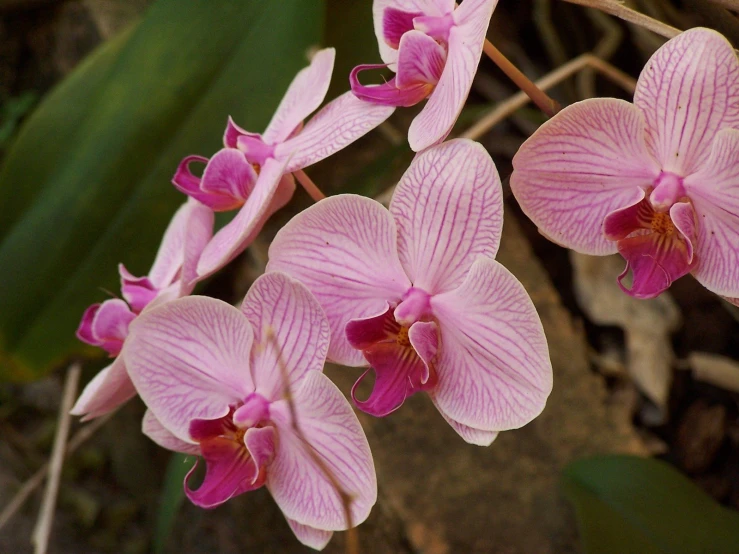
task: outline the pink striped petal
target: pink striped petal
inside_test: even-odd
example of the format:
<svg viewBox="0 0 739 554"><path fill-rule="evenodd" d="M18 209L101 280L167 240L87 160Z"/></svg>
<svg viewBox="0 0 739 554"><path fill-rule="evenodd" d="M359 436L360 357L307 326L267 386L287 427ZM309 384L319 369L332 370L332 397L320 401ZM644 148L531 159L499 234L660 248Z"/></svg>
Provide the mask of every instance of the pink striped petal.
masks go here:
<svg viewBox="0 0 739 554"><path fill-rule="evenodd" d="M312 371L306 375L293 392L298 423L307 443L303 442L294 430L286 400L271 404L272 419L278 429L277 451L267 474L267 486L286 517L300 524L326 531L345 530L347 526L340 496L307 452L309 447L322 459L342 488L352 499L350 507L352 525L358 525L366 519L377 498L377 485L371 452L363 431L351 407L336 386L323 373Z"/></svg>
<svg viewBox="0 0 739 554"><path fill-rule="evenodd" d="M391 69L395 70L395 64L397 60L397 48L390 45L386 39L385 18L385 13L387 9L414 14L423 14L429 16L443 16L453 11L455 4L455 0L373 0L373 8L374 28L378 42L380 54L384 62L389 65ZM397 34L401 29L395 29L390 35Z"/></svg>
<svg viewBox="0 0 739 554"><path fill-rule="evenodd" d="M76 416L83 416L81 421L87 421L101 416L113 411L136 395L136 390L127 373L123 358L119 356L108 366L99 372L85 387L70 413Z"/></svg>
<svg viewBox="0 0 739 554"><path fill-rule="evenodd" d="M257 133L253 133L245 130L235 123L229 115L227 122L227 126L224 132L223 139L224 147L229 148L238 148L238 139L241 137L249 137L258 141L262 141L262 136Z"/></svg>
<svg viewBox="0 0 739 554"><path fill-rule="evenodd" d="M463 425L449 418L443 413L443 412L439 412L449 424L466 442L479 446L489 446L496 439L499 434L497 431L486 431Z"/></svg>
<svg viewBox="0 0 739 554"><path fill-rule="evenodd" d="M735 297L739 295L739 131L732 129L725 129L718 133L709 157L704 165L695 173L685 179L685 186L692 201L697 217L697 240L696 251L697 265L693 272L694 277L710 290L722 296Z"/></svg>
<svg viewBox="0 0 739 554"><path fill-rule="evenodd" d="M335 48L326 48L316 53L309 66L301 70L293 80L262 137L267 144L274 144L285 141L302 122L309 115L318 108L325 98L330 83L335 57Z"/></svg>
<svg viewBox="0 0 739 554"><path fill-rule="evenodd" d="M301 281L316 297L327 316L331 331L331 343L328 356L331 360L346 365L357 366L365 364L362 353L351 346L345 337L345 327L350 320L378 314L386 310L388 301L398 302L411 285L398 260L396 226L390 213L379 203L365 197L350 195L338 195L318 202L296 216L278 232L269 249L268 271L282 271Z"/></svg>
<svg viewBox="0 0 739 554"><path fill-rule="evenodd" d="M283 273L271 272L258 278L249 289L241 308L254 329L255 347L252 359L252 374L257 392L269 400L282 399L286 385L295 386L309 370L322 371L330 341L330 332L328 322L318 302L304 285ZM285 384L284 375L289 379Z"/></svg>
<svg viewBox="0 0 739 554"><path fill-rule="evenodd" d="M121 284L121 292L123 297L134 313L139 313L157 296L158 290L148 277L137 277L130 273L122 263L118 267Z"/></svg>
<svg viewBox="0 0 739 554"><path fill-rule="evenodd" d="M650 58L640 76L634 97L634 104L643 111L647 124L647 145L664 170L686 176L695 171L708 159L713 138L721 128L739 128L739 63L732 45L719 33L705 28L696 28L682 33L665 44Z"/></svg>
<svg viewBox="0 0 739 554"><path fill-rule="evenodd" d="M545 336L537 313L523 286L498 262L481 258L473 264L465 282L457 289L432 298L432 305L438 319L442 341L437 362L438 385L430 392L437 407L448 419L482 431L499 431L521 427L533 419L542 411L552 387L552 370Z"/></svg>
<svg viewBox="0 0 739 554"><path fill-rule="evenodd" d="M371 131L386 120L394 112L394 107L373 104L357 99L350 90L327 104L308 122L300 133L275 147L275 158L279 160L288 160L285 172L292 172L316 163L337 152Z"/></svg>
<svg viewBox="0 0 739 554"><path fill-rule="evenodd" d="M218 198L230 199L230 204L221 209L225 211L235 209L241 206L254 188L257 178L257 174L242 152L232 148L225 148L220 150L210 158L203 173L200 187L202 192L212 195ZM203 202L207 205L212 205L208 202Z"/></svg>
<svg viewBox="0 0 739 554"><path fill-rule="evenodd" d="M192 291L192 287L188 288L187 283L195 277L192 266L195 264L212 233L213 221L213 212L209 208L194 200L189 200L178 209L166 230L148 277L155 288L161 289L175 282L178 277L183 282L184 288L180 294L185 295Z"/></svg>
<svg viewBox="0 0 739 554"><path fill-rule="evenodd" d="M384 43L392 49L398 49L402 37L405 33L414 29L413 18L424 15L422 12L408 12L396 9L397 8L385 8L382 14L382 30Z"/></svg>
<svg viewBox="0 0 739 554"><path fill-rule="evenodd" d="M197 456L201 454L200 445L189 442L186 442L178 438L166 429L151 411L147 409L144 415L142 423L142 432L158 445L166 449L174 451Z"/></svg>
<svg viewBox="0 0 739 554"><path fill-rule="evenodd" d="M396 107L411 107L427 98L434 86L420 82L401 89L396 84L397 78L395 77L380 85L362 85L358 77L362 71L387 67L384 65L367 64L355 67L350 74L351 93L358 99L376 105Z"/></svg>
<svg viewBox="0 0 739 554"><path fill-rule="evenodd" d="M441 76L446 59L446 50L432 38L419 31L413 30L405 33L400 42L396 82L398 88L403 88L420 84L436 85Z"/></svg>
<svg viewBox="0 0 739 554"><path fill-rule="evenodd" d="M455 288L463 281L472 263L480 256L493 258L498 250L503 220L502 188L496 168L490 156L481 145L466 139L456 139L421 152L416 156L396 188L390 208L398 227L398 250L401 262L413 285L432 295Z"/></svg>
<svg viewBox="0 0 739 554"><path fill-rule="evenodd" d="M448 53L443 72L435 89L421 113L413 121L409 130L409 144L416 153L444 140L451 130L459 115L467 99L482 54L483 44L492 12L497 4L497 0L466 0L454 12L455 25L449 30Z"/></svg>
<svg viewBox="0 0 739 554"><path fill-rule="evenodd" d="M115 298L107 300L101 304L92 305L85 311L76 333L77 338L84 342L104 349L112 356L118 355L128 334L129 324L137 317L123 300Z"/></svg>
<svg viewBox="0 0 739 554"><path fill-rule="evenodd" d="M314 528L309 526L303 525L291 519L287 518L287 522L297 538L302 544L319 551L325 547L333 536L333 532Z"/></svg>
<svg viewBox="0 0 739 554"><path fill-rule="evenodd" d="M522 209L544 234L559 244L583 253L598 255L616 253L616 244L605 238L602 227L605 217L614 210L636 203L643 193L638 189L650 187L661 171L648 154L644 136L644 119L639 110L627 102L614 99L589 99L567 107L539 128L521 147L513 160L514 170L510 181L512 190Z"/></svg>
<svg viewBox="0 0 739 554"><path fill-rule="evenodd" d="M200 280L212 274L227 264L243 251L255 238L268 218L288 201L292 191L283 195L278 194L278 188L287 181L281 179L285 171L286 161L281 162L270 158L262 167L254 189L234 219L217 232L204 249L197 265L197 275ZM284 203L277 205L272 201L279 196Z"/></svg>
<svg viewBox="0 0 739 554"><path fill-rule="evenodd" d="M185 297L145 310L132 325L123 354L129 374L143 400L162 424L181 440L189 441L190 435L190 422L195 419L211 420L226 416L230 406L243 401L254 389L250 373L249 361L253 339L253 331L246 317L237 309L221 301L205 297Z"/></svg>

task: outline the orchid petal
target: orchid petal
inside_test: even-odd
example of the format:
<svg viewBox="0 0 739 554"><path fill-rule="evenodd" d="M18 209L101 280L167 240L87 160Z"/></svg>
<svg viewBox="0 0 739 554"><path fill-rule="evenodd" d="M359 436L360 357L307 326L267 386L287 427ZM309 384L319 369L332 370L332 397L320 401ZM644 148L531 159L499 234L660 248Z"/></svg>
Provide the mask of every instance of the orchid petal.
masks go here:
<svg viewBox="0 0 739 554"><path fill-rule="evenodd" d="M191 201L192 205L189 211L188 227L184 242L184 259L179 278L179 285L176 293L178 297L185 296L191 294L198 279L197 268L201 255L213 236L214 218L213 210L195 201Z"/></svg>
<svg viewBox="0 0 739 554"><path fill-rule="evenodd" d="M123 358L119 355L112 364L101 370L85 387L70 413L76 416L83 416L81 421L87 421L101 416L113 411L136 395L136 390L126 370Z"/></svg>
<svg viewBox="0 0 739 554"><path fill-rule="evenodd" d="M294 386L310 370L322 371L330 341L330 332L328 322L318 302L304 285L283 273L271 272L258 278L249 289L241 308L254 329L255 347L252 356L252 373L257 392L269 400L281 399L286 386ZM285 384L284 376L289 380Z"/></svg>
<svg viewBox="0 0 739 554"><path fill-rule="evenodd" d="M294 520L286 518L289 525L298 540L305 545L316 550L323 550L333 536L333 531L327 531L300 524Z"/></svg>
<svg viewBox="0 0 739 554"><path fill-rule="evenodd" d="M285 172L292 172L316 163L337 152L366 134L385 121L394 112L394 107L373 104L357 99L350 90L327 104L308 122L300 133L275 147L275 159L288 160Z"/></svg>
<svg viewBox="0 0 739 554"><path fill-rule="evenodd" d="M382 30L384 43L392 49L398 49L402 37L405 33L414 29L414 18L424 15L422 12L408 12L396 9L397 8L385 8L382 14Z"/></svg>
<svg viewBox="0 0 739 554"><path fill-rule="evenodd" d="M423 14L429 16L442 16L454 11L455 0L373 0L373 15L375 32L378 42L380 54L384 62L389 65L394 71L398 53L397 49L388 44L386 40L385 19L385 14L387 9L414 14Z"/></svg>
<svg viewBox="0 0 739 554"><path fill-rule="evenodd" d="M254 428L248 429L244 436L244 442L251 458L254 462L258 471L265 470L269 464L273 461L275 452L275 432L274 427L270 426Z"/></svg>
<svg viewBox="0 0 739 554"><path fill-rule="evenodd" d="M254 189L234 219L217 232L204 249L198 262L197 269L198 278L203 279L215 272L231 261L248 246L259 232L266 221L280 206L275 206L272 202L278 191L282 176L285 172L285 163L270 158L262 167Z"/></svg>
<svg viewBox="0 0 739 554"><path fill-rule="evenodd" d="M497 431L486 431L463 425L451 419L442 412L440 412L443 417L456 432L468 443L480 446L489 446L496 439L499 434Z"/></svg>
<svg viewBox="0 0 739 554"><path fill-rule="evenodd" d="M137 277L130 273L121 262L118 267L121 283L121 291L123 297L134 313L139 313L157 296L158 290L148 277Z"/></svg>
<svg viewBox="0 0 739 554"><path fill-rule="evenodd" d="M147 409L144 415L142 423L142 432L158 445L166 449L187 454L199 456L201 453L200 446L191 442L186 442L178 438L166 429L151 411Z"/></svg>
<svg viewBox="0 0 739 554"><path fill-rule="evenodd" d="M398 301L411 285L398 260L396 225L390 213L379 203L365 197L353 195L339 195L322 200L297 215L278 232L269 249L268 271L282 271L301 281L318 300L327 316L331 330L330 360L346 365L357 366L365 363L361 352L354 349L345 338L345 327L350 320L378 314L387 309L387 301Z"/></svg>
<svg viewBox="0 0 739 554"><path fill-rule="evenodd" d="M647 188L661 172L655 161L648 156L645 140L645 123L641 112L630 103L614 99L589 99L564 108L556 117L543 124L523 145L513 159L514 170L510 182L512 190L523 211L543 232L557 243L586 254L601 255L616 253L616 244L606 239L603 232L603 223L606 216L615 210L634 203L640 194L639 188Z"/></svg>
<svg viewBox="0 0 739 554"><path fill-rule="evenodd" d="M445 66L436 86L425 107L411 124L408 137L411 148L417 153L445 139L451 130L466 102L482 53L484 40L492 13L498 0L465 0L454 13L455 25L449 30L448 51Z"/></svg>
<svg viewBox="0 0 739 554"><path fill-rule="evenodd" d="M396 188L390 207L398 227L398 250L401 262L413 285L433 295L459 286L473 262L480 256L494 258L499 245L503 220L502 188L496 168L490 156L480 144L466 139L456 139L418 153Z"/></svg>
<svg viewBox="0 0 739 554"><path fill-rule="evenodd" d="M404 34L400 42L396 82L397 87L402 89L420 83L434 85L439 81L443 70L446 58L446 50L432 38L420 31L412 30Z"/></svg>
<svg viewBox="0 0 739 554"><path fill-rule="evenodd" d="M272 420L278 428L277 450L267 475L266 483L276 502L287 518L308 526L323 530L343 530L347 528L341 497L307 451L309 447L330 470L340 486L352 499L350 507L352 525L357 525L365 520L377 498L377 485L371 452L363 431L356 416L338 388L323 373L312 371L307 373L293 393L297 421L306 443L295 432L287 403L284 399L271 405Z"/></svg>
<svg viewBox="0 0 739 554"><path fill-rule="evenodd" d="M432 305L438 320L442 342L437 362L438 384L430 393L439 411L447 417L463 425L484 431L499 431L521 427L533 419L542 411L552 387L552 370L545 336L536 310L523 287L508 270L495 261L482 258L474 263L464 283L457 289L432 298Z"/></svg>
<svg viewBox="0 0 739 554"><path fill-rule="evenodd" d="M301 70L293 80L262 137L267 144L274 144L285 141L302 122L309 115L318 108L325 98L331 79L335 57L335 48L327 48L315 53L309 66Z"/></svg>
<svg viewBox="0 0 739 554"><path fill-rule="evenodd" d="M666 43L648 61L639 77L633 103L644 112L647 124L647 145L665 170L685 176L697 170L709 157L712 139L721 128L739 128L739 62L732 46L723 36L713 30L699 28L686 31Z"/></svg>
<svg viewBox="0 0 739 554"><path fill-rule="evenodd" d="M366 70L384 68L384 65L368 64L355 67L350 74L351 93L359 100L375 105L380 105L394 107L408 107L413 106L427 98L434 86L423 82L419 82L411 86L407 86L401 89L396 84L397 78L395 77L382 84L376 85L362 85L358 78L359 73Z"/></svg>
<svg viewBox="0 0 739 554"><path fill-rule="evenodd" d="M123 354L129 374L143 400L163 425L178 438L186 441L190 440L190 422L195 419L210 420L224 417L229 411L229 406L244 400L254 389L250 373L249 362L253 339L253 331L248 321L239 310L221 301L205 297L185 297L145 310L132 325Z"/></svg>
<svg viewBox="0 0 739 554"><path fill-rule="evenodd" d="M156 289L161 289L173 283L180 273L184 273L183 268L187 261L197 260L212 231L213 215L211 210L197 201L188 199L176 212L165 232L160 246L148 276L149 279ZM189 294L191 289L182 294ZM180 280L185 281L180 274Z"/></svg>
<svg viewBox="0 0 739 554"><path fill-rule="evenodd" d="M210 158L203 173L200 187L202 191L216 197L222 198L223 205L218 211L227 211L240 207L253 189L257 180L257 173L241 151L231 148L225 148L220 150ZM210 205L209 201L204 204Z"/></svg>
<svg viewBox="0 0 739 554"><path fill-rule="evenodd" d="M76 334L79 339L90 344L101 347L112 356L118 355L127 336L129 326L136 316L123 300L115 298L107 300L101 304L96 304L89 307L84 313Z"/></svg>
<svg viewBox="0 0 739 554"><path fill-rule="evenodd" d="M739 297L739 131L732 129L725 129L718 133L707 161L700 170L685 179L685 185L697 215L697 238L696 251L697 265L693 271L695 278L710 290L722 296Z"/></svg>
<svg viewBox="0 0 739 554"><path fill-rule="evenodd" d="M224 147L229 148L238 148L238 139L243 136L250 137L256 140L262 140L262 136L257 133L253 133L245 130L235 123L229 115L227 123L227 126L224 132L223 139Z"/></svg>

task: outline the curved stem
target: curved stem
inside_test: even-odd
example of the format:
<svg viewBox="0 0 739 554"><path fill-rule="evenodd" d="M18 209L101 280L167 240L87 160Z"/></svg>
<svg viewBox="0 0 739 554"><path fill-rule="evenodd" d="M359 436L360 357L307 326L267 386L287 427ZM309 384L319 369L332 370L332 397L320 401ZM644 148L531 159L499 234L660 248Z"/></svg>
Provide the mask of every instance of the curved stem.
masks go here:
<svg viewBox="0 0 739 554"><path fill-rule="evenodd" d="M293 174L313 200L317 202L327 197L307 175L303 170L295 170Z"/></svg>
<svg viewBox="0 0 739 554"><path fill-rule="evenodd" d="M561 108L558 102L551 98L538 87L527 77L511 62L486 38L483 46L483 50L488 57L523 91L549 118L558 112Z"/></svg>

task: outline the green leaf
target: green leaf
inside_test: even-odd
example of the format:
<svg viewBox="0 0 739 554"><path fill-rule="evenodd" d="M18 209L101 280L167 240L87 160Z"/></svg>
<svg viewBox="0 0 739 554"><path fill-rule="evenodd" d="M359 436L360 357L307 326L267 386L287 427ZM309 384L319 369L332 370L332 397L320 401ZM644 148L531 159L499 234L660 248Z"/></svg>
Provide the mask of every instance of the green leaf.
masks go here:
<svg viewBox="0 0 739 554"><path fill-rule="evenodd" d="M627 553L654 554L735 554L739 549L739 513L721 506L671 466L659 460L629 456L603 456L574 462L564 469L562 480L564 493L575 509L585 553L622 554Z"/></svg>
<svg viewBox="0 0 739 554"><path fill-rule="evenodd" d="M197 457L179 453L172 453L166 471L155 522L152 549L153 554L161 554L165 549L167 542L175 523L177 515L180 509L185 496L183 483L186 476L197 461Z"/></svg>
<svg viewBox="0 0 739 554"><path fill-rule="evenodd" d="M0 294L0 379L32 380L72 355L89 351L73 337L84 307L107 296L102 290L118 290L116 263L123 262L136 274L146 274L169 218L185 198L168 183L181 157L195 153L208 155L218 150L229 113L244 127L259 131L265 127L294 74L307 64L306 52L320 41L324 12L322 0L239 0L158 0L135 29L99 50L45 100L24 127L0 172L0 266L3 272Z"/></svg>

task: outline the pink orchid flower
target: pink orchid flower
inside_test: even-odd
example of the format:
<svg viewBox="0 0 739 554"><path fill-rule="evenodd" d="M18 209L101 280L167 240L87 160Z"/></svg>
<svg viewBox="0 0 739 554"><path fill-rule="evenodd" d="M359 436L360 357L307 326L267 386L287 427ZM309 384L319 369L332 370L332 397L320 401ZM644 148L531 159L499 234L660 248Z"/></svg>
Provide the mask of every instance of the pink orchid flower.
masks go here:
<svg viewBox="0 0 739 554"><path fill-rule="evenodd" d="M184 480L187 497L198 506L212 508L235 496L266 485L300 541L316 549L324 548L334 531L348 528L340 495L310 455L310 448L330 468L344 492L351 496L350 512L353 526L365 520L376 500L377 486L371 452L360 425L347 400L322 372L329 343L329 326L319 304L305 287L284 274L273 273L259 277L247 294L240 310L214 298L190 296L147 310L133 322L122 354L132 379L149 410L144 420L143 431L162 447L203 456L206 466L205 478L197 490L190 487L191 474ZM285 388L292 397L297 423L293 419Z"/></svg>
<svg viewBox="0 0 739 554"><path fill-rule="evenodd" d="M213 220L213 211L191 198L176 212L165 233L149 275L145 277L133 277L121 263L119 267L124 300L115 298L89 307L85 312L77 332L77 337L84 342L104 349L115 359L112 364L100 371L82 392L71 413L83 416L84 420L95 418L114 410L134 396L136 392L129 378L122 358L119 354L127 338L130 324L144 309L192 293L196 280L195 269L199 255L212 236Z"/></svg>
<svg viewBox="0 0 739 554"><path fill-rule="evenodd" d="M295 189L293 173L326 158L363 136L388 118L394 110L385 106L378 106L359 100L348 91L325 106L303 127L303 120L320 106L328 90L334 63L335 49L328 48L318 52L308 67L300 71L292 82L266 130L262 135L245 131L229 120L224 136L224 147L209 159L199 156L189 156L182 161L173 179L174 185L181 191L217 211L240 210L233 220L218 232L204 250L197 267L198 278L203 278L218 270L244 250L252 241L268 218L290 200ZM189 169L192 162L206 163L202 178L194 175Z"/></svg>
<svg viewBox="0 0 739 554"><path fill-rule="evenodd" d="M409 144L414 151L420 151L443 140L449 134L465 103L482 53L484 40L491 16L497 4L497 0L466 0L457 7L455 0L373 0L374 25L381 56L385 64L375 65L360 65L353 70L350 77L352 91L360 99L388 106L412 106L428 98L428 103L413 121L409 131ZM397 75L383 85L362 86L357 75L364 70L382 68L388 66Z"/></svg>
<svg viewBox="0 0 739 554"><path fill-rule="evenodd" d="M668 288L674 280L690 272L708 289L722 296L739 297L739 66L739 62L731 45L715 31L697 28L683 33L664 44L650 59L639 77L633 104L617 99L590 99L571 105L539 128L515 155L511 187L521 207L547 237L569 248L591 255L622 254L628 265L617 281L624 291L637 298L653 298ZM623 280L631 271L633 284L628 289Z"/></svg>
<svg viewBox="0 0 739 554"><path fill-rule="evenodd" d="M376 201L356 195L340 195L323 200L299 214L279 231L269 251L268 269L288 273L303 282L322 304L331 325L330 360L348 366L370 365L351 393L360 410L382 417L399 408L409 395L426 390L442 415L467 442L488 446L500 431L524 426L541 412L552 387L552 373L545 336L533 304L518 280L494 259L500 240L503 216L501 184L493 161L481 145L461 138L419 152L397 186L389 211ZM371 369L375 375L374 388L366 401L357 399L357 387Z"/></svg>

